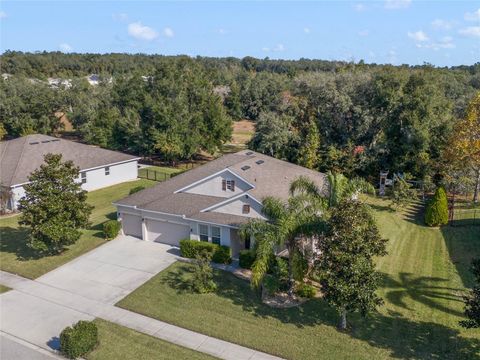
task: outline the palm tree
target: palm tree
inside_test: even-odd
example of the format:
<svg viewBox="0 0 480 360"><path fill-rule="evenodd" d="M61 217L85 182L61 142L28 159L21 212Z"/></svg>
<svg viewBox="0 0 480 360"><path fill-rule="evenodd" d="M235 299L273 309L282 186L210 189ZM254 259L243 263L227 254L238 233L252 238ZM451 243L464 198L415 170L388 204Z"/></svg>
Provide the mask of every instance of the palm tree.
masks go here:
<svg viewBox="0 0 480 360"><path fill-rule="evenodd" d="M351 179L349 179L340 173L335 173L329 172L327 176L329 187L328 206L329 208L337 206L341 200L349 198L352 199L356 199L360 193L375 194L375 188L368 182L363 179L358 177Z"/></svg>
<svg viewBox="0 0 480 360"><path fill-rule="evenodd" d="M262 212L270 220L266 222L255 218L240 228L240 236L254 236L256 246L256 259L252 268L252 285L257 288L261 283L268 269L270 259L276 246L285 246L290 255L297 249L302 236L307 236L320 230L324 225L323 217L325 212L326 204L319 190L312 181L304 177L299 177L290 185L290 196L286 202L274 197L268 197L263 200ZM293 293L295 283L292 262L293 257L289 255L289 294Z"/></svg>

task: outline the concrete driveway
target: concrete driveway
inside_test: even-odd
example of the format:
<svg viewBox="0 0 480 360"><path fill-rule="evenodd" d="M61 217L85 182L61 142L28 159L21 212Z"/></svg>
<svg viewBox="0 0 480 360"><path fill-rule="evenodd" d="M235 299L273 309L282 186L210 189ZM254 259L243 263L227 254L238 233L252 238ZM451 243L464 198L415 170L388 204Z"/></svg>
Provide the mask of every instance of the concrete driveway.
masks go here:
<svg viewBox="0 0 480 360"><path fill-rule="evenodd" d="M176 261L176 256L180 254L178 249L165 244L148 242L129 236L121 236L114 240L36 279L36 281L53 286L90 299L110 304L114 304L161 271Z"/></svg>

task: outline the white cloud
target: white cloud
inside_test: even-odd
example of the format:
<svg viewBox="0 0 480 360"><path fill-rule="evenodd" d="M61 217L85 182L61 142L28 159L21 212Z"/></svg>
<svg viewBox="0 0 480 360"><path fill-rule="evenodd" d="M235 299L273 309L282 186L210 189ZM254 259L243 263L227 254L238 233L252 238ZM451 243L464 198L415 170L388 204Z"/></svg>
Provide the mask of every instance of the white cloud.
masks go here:
<svg viewBox="0 0 480 360"><path fill-rule="evenodd" d="M429 40L428 36L422 31L418 31L414 32L409 32L407 33L408 37L412 39L416 42L425 42Z"/></svg>
<svg viewBox="0 0 480 360"><path fill-rule="evenodd" d="M268 47L264 47L263 46L262 51L267 52L281 52L285 51L285 48L283 44L279 43L274 47L272 48Z"/></svg>
<svg viewBox="0 0 480 360"><path fill-rule="evenodd" d="M369 30L362 30L358 32L358 35L364 37L365 37L369 35Z"/></svg>
<svg viewBox="0 0 480 360"><path fill-rule="evenodd" d="M170 27L166 27L163 31L163 34L167 37L171 38L174 37L174 32Z"/></svg>
<svg viewBox="0 0 480 360"><path fill-rule="evenodd" d="M304 33L309 34L311 32L310 28L306 27L303 29Z"/></svg>
<svg viewBox="0 0 480 360"><path fill-rule="evenodd" d="M218 28L218 33L222 35L227 34L227 30L226 30L222 28L220 28L219 30Z"/></svg>
<svg viewBox="0 0 480 360"><path fill-rule="evenodd" d="M128 34L133 37L138 39L150 41L158 37L158 33L153 29L147 26L142 25L141 22L133 22L135 23L130 23L128 26Z"/></svg>
<svg viewBox="0 0 480 360"><path fill-rule="evenodd" d="M464 15L464 19L468 21L480 21L480 9L479 9L475 11L470 13L470 12L465 13Z"/></svg>
<svg viewBox="0 0 480 360"><path fill-rule="evenodd" d="M0 11L0 19L3 19L7 17L7 13L3 11Z"/></svg>
<svg viewBox="0 0 480 360"><path fill-rule="evenodd" d="M410 6L411 2L411 0L386 0L384 5L386 9L400 9L407 8Z"/></svg>
<svg viewBox="0 0 480 360"><path fill-rule="evenodd" d="M435 29L442 30L450 30L453 26L453 22L448 21L440 19L435 19L435 20L431 22L431 26Z"/></svg>
<svg viewBox="0 0 480 360"><path fill-rule="evenodd" d="M112 14L112 18L116 21L127 21L128 19L128 14L124 13L114 13L116 14Z"/></svg>
<svg viewBox="0 0 480 360"><path fill-rule="evenodd" d="M354 7L355 11L360 12L364 11L365 9L366 11L366 7L365 5L361 3L358 3L354 5Z"/></svg>
<svg viewBox="0 0 480 360"><path fill-rule="evenodd" d="M469 27L458 30L461 35L472 37L480 37L480 26L471 26Z"/></svg>
<svg viewBox="0 0 480 360"><path fill-rule="evenodd" d="M63 52L70 52L74 49L68 44L66 43L61 43L59 46L59 49Z"/></svg>
<svg viewBox="0 0 480 360"><path fill-rule="evenodd" d="M392 49L393 50L389 50L387 54L387 62L391 64L396 64L398 61L397 55L396 51Z"/></svg>

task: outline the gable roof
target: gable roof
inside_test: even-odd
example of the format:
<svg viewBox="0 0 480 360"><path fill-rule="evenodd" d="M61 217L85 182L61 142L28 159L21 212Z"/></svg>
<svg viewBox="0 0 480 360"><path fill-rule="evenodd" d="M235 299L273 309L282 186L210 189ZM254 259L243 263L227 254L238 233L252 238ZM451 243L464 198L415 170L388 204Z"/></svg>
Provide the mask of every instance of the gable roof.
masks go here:
<svg viewBox="0 0 480 360"><path fill-rule="evenodd" d="M232 154L225 155L204 165L180 174L151 188L143 190L116 202L116 205L134 206L139 209L184 216L196 220L232 226L237 226L248 221L248 217L201 210L222 202L227 199L218 197L177 191L221 171L226 169L252 184L254 188L246 192L261 202L266 196L274 196L284 200L288 199L290 183L300 176L305 176L311 179L321 190L325 192L326 180L325 174L249 150L245 150Z"/></svg>
<svg viewBox="0 0 480 360"><path fill-rule="evenodd" d="M87 145L67 140L39 134L35 134L11 140L0 142L0 181L3 186L11 186L21 184L28 182L28 177L31 173L42 165L44 161L44 155L48 153L61 154L63 161L70 160L82 170L138 159L137 157L114 151L103 149L95 146Z"/></svg>

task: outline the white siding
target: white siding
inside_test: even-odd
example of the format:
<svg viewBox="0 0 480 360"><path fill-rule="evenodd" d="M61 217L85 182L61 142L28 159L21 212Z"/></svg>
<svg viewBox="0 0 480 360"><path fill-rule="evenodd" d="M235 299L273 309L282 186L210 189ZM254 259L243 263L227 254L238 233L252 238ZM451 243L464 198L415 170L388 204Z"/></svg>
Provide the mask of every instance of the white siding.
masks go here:
<svg viewBox="0 0 480 360"><path fill-rule="evenodd" d="M265 219L261 212L263 207L257 202L252 199L247 194L224 204L218 207L212 209L209 211L221 213L230 214L252 218ZM250 212L247 214L243 214L243 205L250 205Z"/></svg>
<svg viewBox="0 0 480 360"><path fill-rule="evenodd" d="M249 190L252 188L251 186L241 179L228 171L224 171L216 176L199 183L185 190L184 192L189 193L212 196L228 198L239 194ZM235 180L235 191L227 190L222 190L222 180Z"/></svg>
<svg viewBox="0 0 480 360"><path fill-rule="evenodd" d="M82 188L88 191L94 190L113 185L128 181L135 180L138 175L137 164L137 160L129 162L118 164L119 165L108 166L110 170L110 174L106 176L105 169L107 166L86 171L87 183L82 184ZM78 180L81 181L81 174Z"/></svg>

